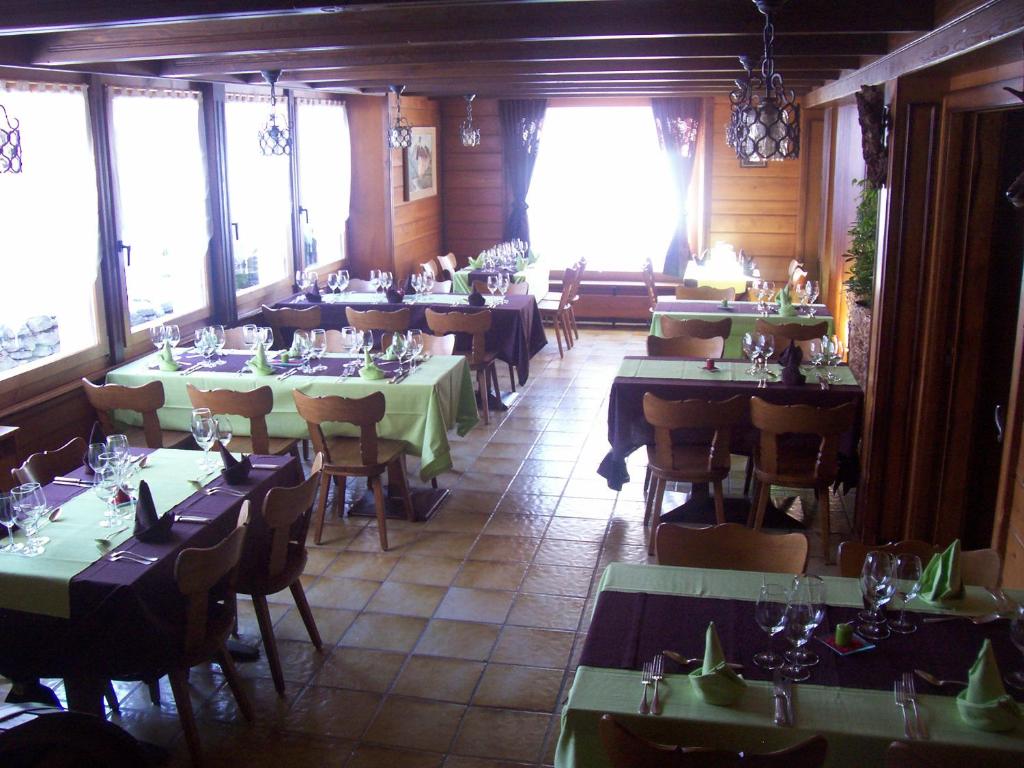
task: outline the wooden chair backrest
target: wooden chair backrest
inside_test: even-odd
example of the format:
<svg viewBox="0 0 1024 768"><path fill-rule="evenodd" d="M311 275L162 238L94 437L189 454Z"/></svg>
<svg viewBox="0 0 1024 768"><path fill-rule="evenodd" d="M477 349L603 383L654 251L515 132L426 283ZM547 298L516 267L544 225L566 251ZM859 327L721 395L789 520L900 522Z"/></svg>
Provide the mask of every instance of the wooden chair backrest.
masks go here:
<svg viewBox="0 0 1024 768"><path fill-rule="evenodd" d="M457 312L439 312L427 307L425 312L428 326L432 333L439 336L451 333L463 333L471 335L472 341L470 360L472 364L482 363L486 355L486 333L490 330L493 321L491 310L483 310L471 313Z"/></svg>
<svg viewBox="0 0 1024 768"><path fill-rule="evenodd" d="M147 447L157 449L163 446L162 432L157 414L158 410L165 405L165 396L162 383L158 380L152 381L144 385L133 387L114 384L97 385L83 378L82 382L87 399L97 414L97 418L104 432L109 435L120 431L113 421L113 412L120 409L135 411L142 415L144 431Z"/></svg>
<svg viewBox="0 0 1024 768"><path fill-rule="evenodd" d="M57 476L66 474L82 465L87 446L84 439L76 437L55 450L38 452L30 455L20 467L10 470L14 479L18 484L34 482L44 485L48 484Z"/></svg>
<svg viewBox="0 0 1024 768"><path fill-rule="evenodd" d="M344 344L342 335L339 330L331 329L326 329L326 351L334 353L348 353L352 351Z"/></svg>
<svg viewBox="0 0 1024 768"><path fill-rule="evenodd" d="M225 329L225 349L232 350L247 350L249 346L245 343L243 327L233 327Z"/></svg>
<svg viewBox="0 0 1024 768"><path fill-rule="evenodd" d="M764 754L746 754L725 750L698 748L659 744L649 741L630 732L611 715L605 714L600 718L598 730L604 750L613 768L819 768L824 764L828 748L826 739L821 736L815 736L786 749Z"/></svg>
<svg viewBox="0 0 1024 768"><path fill-rule="evenodd" d="M262 304L262 314L264 324L272 328L274 335L274 347L289 346L291 342L291 335L289 334L286 341L284 330L310 330L322 327L321 320L321 307L315 305L306 309L285 308L275 309Z"/></svg>
<svg viewBox="0 0 1024 768"><path fill-rule="evenodd" d="M761 334L770 334L774 336L775 346L772 360L776 359L788 345L792 341L803 350L805 360L810 355L810 343L815 340L819 340L828 333L828 321L808 324L794 323L774 323L758 317L755 323L755 332Z"/></svg>
<svg viewBox="0 0 1024 768"><path fill-rule="evenodd" d="M433 294L452 294L452 280L435 280L430 292Z"/></svg>
<svg viewBox="0 0 1024 768"><path fill-rule="evenodd" d="M406 331L409 327L411 316L411 308L407 307L395 311L373 310L360 311L350 307L346 307L346 315L348 323L360 331Z"/></svg>
<svg viewBox="0 0 1024 768"><path fill-rule="evenodd" d="M423 347L423 351L432 355L441 356L449 356L454 354L455 337L454 334L448 334L441 336L437 336L427 333L422 333ZM382 336L382 349L386 349L391 345L392 335L385 332Z"/></svg>
<svg viewBox="0 0 1024 768"><path fill-rule="evenodd" d="M724 337L701 338L681 336L666 338L650 335L647 338L647 355L654 357L686 357L719 358L723 355L725 342Z"/></svg>
<svg viewBox="0 0 1024 768"><path fill-rule="evenodd" d="M677 299L686 300L727 300L731 301L735 300L736 291L734 287L718 288L707 286L687 287L689 286L676 286L675 291L675 295Z"/></svg>
<svg viewBox="0 0 1024 768"><path fill-rule="evenodd" d="M711 527L696 529L667 524L660 525L656 532L656 551L659 564L703 568L725 568L737 570L795 574L804 572L809 547L807 537L802 533L774 534L755 530L732 522Z"/></svg>
<svg viewBox="0 0 1024 768"><path fill-rule="evenodd" d="M349 281L347 288L348 291L358 293L370 293L374 291L371 281L352 277Z"/></svg>
<svg viewBox="0 0 1024 768"><path fill-rule="evenodd" d="M643 409L645 420L654 428L655 444L655 461L660 467L673 468L672 431L680 429L703 429L714 430L714 434L708 445L708 467L717 469L728 468L730 464L730 447L733 428L746 420L749 398L745 396L736 396L723 401L709 401L694 399L683 401L667 401L649 392L643 396Z"/></svg>
<svg viewBox="0 0 1024 768"><path fill-rule="evenodd" d="M442 270L448 273L449 279L457 270L457 261L453 251L446 254L438 256L438 262Z"/></svg>
<svg viewBox="0 0 1024 768"><path fill-rule="evenodd" d="M575 300L579 298L580 288L587 265L587 261L585 257L581 257L577 264L577 272L573 294L572 300Z"/></svg>
<svg viewBox="0 0 1024 768"><path fill-rule="evenodd" d="M360 453L363 465L377 465L378 441L376 426L384 416L386 404L384 394L379 391L362 398L347 398L339 396L311 397L293 389L293 397L299 414L307 424L314 450L323 455L326 464L333 464L322 427L323 422L349 423L359 428Z"/></svg>
<svg viewBox="0 0 1024 768"><path fill-rule="evenodd" d="M759 465L772 475L778 473L781 459L779 438L786 434L817 435L820 439L814 477L824 481L833 479L838 471L838 449L840 437L852 428L856 410L855 403L845 403L832 409L805 405L775 405L755 396L750 401L751 423L760 431L759 454Z"/></svg>
<svg viewBox="0 0 1024 768"><path fill-rule="evenodd" d="M227 389L202 390L188 383L187 390L193 408L208 408L214 415L221 414L234 415L249 419L250 425L250 432L253 453L267 455L270 451L269 437L266 417L273 409L273 390L268 386L263 386L251 391L240 391Z"/></svg>
<svg viewBox="0 0 1024 768"><path fill-rule="evenodd" d="M649 301L650 309L654 310L657 304L658 298L653 266L651 260L647 259L642 268L642 277L646 288Z"/></svg>
<svg viewBox="0 0 1024 768"><path fill-rule="evenodd" d="M920 540L910 539L879 545L869 545L853 540L844 541L840 544L838 556L840 576L858 578L866 555L872 551L883 551L894 555L903 554L915 554L921 559L922 566L926 566L933 556L942 550L942 547ZM990 589L998 589L1001 572L1001 558L996 550L988 548L974 550L965 550L961 552L961 575L964 583Z"/></svg>
<svg viewBox="0 0 1024 768"><path fill-rule="evenodd" d="M428 273L436 279L440 276L440 268L433 258L425 262L420 264L420 270L425 273Z"/></svg>
<svg viewBox="0 0 1024 768"><path fill-rule="evenodd" d="M577 282L579 273L578 268L574 266L565 268L563 273L562 284L562 290L559 299L559 310L565 309L570 303L576 295L578 288Z"/></svg>
<svg viewBox="0 0 1024 768"><path fill-rule="evenodd" d="M227 537L213 547L183 549L175 561L174 576L179 591L186 599L185 653L189 654L202 646L206 637L210 602L222 602L234 609L235 579L246 536L249 511L249 503L247 499L241 506L236 527Z"/></svg>
<svg viewBox="0 0 1024 768"><path fill-rule="evenodd" d="M266 495L261 509L254 519L262 520L261 534L266 535L269 540L266 560L258 564L259 569L258 573L269 580L284 571L288 564L289 544L293 542L292 533L295 522L310 510L316 495L324 462L323 454L318 453L313 462L309 476L305 481L295 486L271 488ZM305 540L294 542L305 548Z"/></svg>
<svg viewBox="0 0 1024 768"><path fill-rule="evenodd" d="M704 320L696 318L684 319L675 318L667 315L660 316L661 332L665 338L686 337L706 339L717 337L728 338L731 334L732 318L724 318L716 321Z"/></svg>

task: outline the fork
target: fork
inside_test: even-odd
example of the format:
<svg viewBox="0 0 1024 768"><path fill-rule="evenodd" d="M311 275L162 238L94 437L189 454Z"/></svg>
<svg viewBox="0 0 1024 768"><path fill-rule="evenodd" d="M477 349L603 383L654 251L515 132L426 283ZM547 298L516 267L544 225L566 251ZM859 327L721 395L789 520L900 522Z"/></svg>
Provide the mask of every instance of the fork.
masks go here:
<svg viewBox="0 0 1024 768"><path fill-rule="evenodd" d="M947 616L927 617L921 620L924 623L938 623L958 619L966 619L977 625L989 624L1004 617L999 611L977 616L957 615Z"/></svg>
<svg viewBox="0 0 1024 768"><path fill-rule="evenodd" d="M642 678L641 683L643 687L643 697L639 707L639 713L645 715L650 713L647 696L648 696L648 689L652 682L652 666L651 662L644 662L642 670Z"/></svg>
<svg viewBox="0 0 1024 768"><path fill-rule="evenodd" d="M894 681L894 694L895 702L900 708L902 713L904 726L904 731L906 739L913 739L913 734L907 712L907 701L902 678L901 676Z"/></svg>
<svg viewBox="0 0 1024 768"><path fill-rule="evenodd" d="M221 493L238 497L245 497L247 494L243 492L236 491L229 489L218 487L213 487L215 488L204 489L203 492L206 496L213 495L217 493Z"/></svg>
<svg viewBox="0 0 1024 768"><path fill-rule="evenodd" d="M919 709L914 677L912 673L907 672L903 674L903 681L907 699L912 706L914 715L915 727L919 738L928 740L929 736L925 721L921 717Z"/></svg>
<svg viewBox="0 0 1024 768"><path fill-rule="evenodd" d="M653 696L650 711L652 715L659 715L661 711L659 696L659 683L663 678L664 655L658 653L654 658L652 665L651 676L653 680Z"/></svg>
<svg viewBox="0 0 1024 768"><path fill-rule="evenodd" d="M127 560L138 564L147 565L157 562L157 558L144 556L128 551L119 551L109 554L107 559L112 561Z"/></svg>

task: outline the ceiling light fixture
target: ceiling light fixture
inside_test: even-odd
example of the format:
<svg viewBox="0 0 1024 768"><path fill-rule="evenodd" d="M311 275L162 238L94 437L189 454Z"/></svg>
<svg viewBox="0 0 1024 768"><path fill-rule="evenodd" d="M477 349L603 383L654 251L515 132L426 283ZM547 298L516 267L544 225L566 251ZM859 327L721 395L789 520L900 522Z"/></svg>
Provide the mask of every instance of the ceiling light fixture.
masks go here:
<svg viewBox="0 0 1024 768"><path fill-rule="evenodd" d="M409 123L401 114L401 96L405 89L405 85L393 85L388 88L396 96L397 106L396 118L388 133L387 138L390 147L396 149L404 149L409 148L412 144L412 129Z"/></svg>
<svg viewBox="0 0 1024 768"><path fill-rule="evenodd" d="M729 95L731 106L731 116L725 127L726 142L729 147L735 149L739 133L739 122L742 109L749 103L751 86L752 68L749 58L742 55L739 59L740 64L746 73L735 80L735 86Z"/></svg>
<svg viewBox="0 0 1024 768"><path fill-rule="evenodd" d="M740 160L751 161L796 159L799 155L800 127L800 108L795 99L794 90L785 90L782 75L775 70L774 53L774 15L786 0L753 0L757 8L765 17L763 37L764 43L764 57L761 63L761 72L751 76L749 98L741 107L738 116L735 149Z"/></svg>
<svg viewBox="0 0 1024 768"><path fill-rule="evenodd" d="M472 108L472 103L475 97L475 93L464 96L466 103L466 119L461 123L460 130L461 142L464 147L478 147L481 141L481 133L479 128L473 125Z"/></svg>
<svg viewBox="0 0 1024 768"><path fill-rule="evenodd" d="M17 119L11 120L8 115L5 107L0 104L0 112L2 112L2 121L0 121L0 173L22 173L22 161L20 127L20 123Z"/></svg>
<svg viewBox="0 0 1024 768"><path fill-rule="evenodd" d="M276 84L281 74L281 70L265 70L261 72L264 79L271 87L271 112L266 123L259 133L259 141L261 154L265 156L280 156L290 154L291 146L291 138L286 115L280 121L277 109Z"/></svg>

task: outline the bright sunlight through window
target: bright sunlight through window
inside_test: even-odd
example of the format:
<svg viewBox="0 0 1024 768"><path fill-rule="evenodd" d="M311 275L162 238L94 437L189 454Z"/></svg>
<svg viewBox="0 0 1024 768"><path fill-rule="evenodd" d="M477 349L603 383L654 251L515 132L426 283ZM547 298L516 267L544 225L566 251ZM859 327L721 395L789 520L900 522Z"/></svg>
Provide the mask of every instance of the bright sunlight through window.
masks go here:
<svg viewBox="0 0 1024 768"><path fill-rule="evenodd" d="M670 243L678 213L668 165L660 149L653 115L649 107L554 107L546 111L537 160L528 197L531 244L537 254L553 268L564 267L585 256L589 270L639 271L647 257L660 266Z"/></svg>
<svg viewBox="0 0 1024 768"><path fill-rule="evenodd" d="M345 225L349 215L349 203L351 180L351 152L346 107L341 103L299 99L297 103L297 122L299 143L299 177L300 203L304 209L303 223L304 263L308 266L341 260L344 255Z"/></svg>

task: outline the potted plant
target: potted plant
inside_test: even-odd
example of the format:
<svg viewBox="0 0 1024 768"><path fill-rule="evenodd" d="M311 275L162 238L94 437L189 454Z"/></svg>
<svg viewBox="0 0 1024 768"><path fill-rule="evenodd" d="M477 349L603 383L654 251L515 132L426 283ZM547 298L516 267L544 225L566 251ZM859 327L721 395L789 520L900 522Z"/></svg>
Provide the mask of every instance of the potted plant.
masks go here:
<svg viewBox="0 0 1024 768"><path fill-rule="evenodd" d="M855 219L847 233L851 236L850 248L844 258L850 263L849 276L845 284L855 303L860 306L870 308L873 296L873 286L877 240L878 214L878 189L873 188L863 179L856 179L852 182L861 188Z"/></svg>

